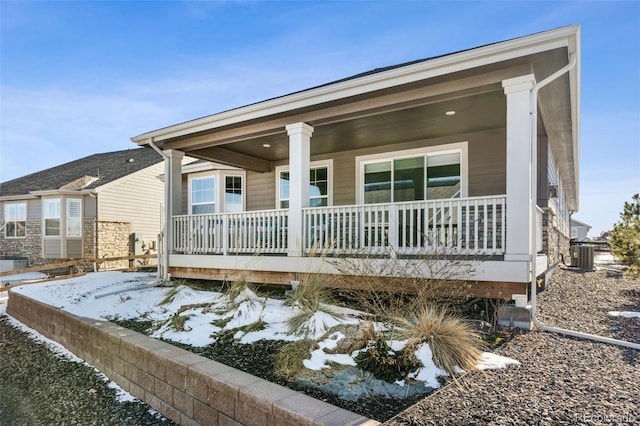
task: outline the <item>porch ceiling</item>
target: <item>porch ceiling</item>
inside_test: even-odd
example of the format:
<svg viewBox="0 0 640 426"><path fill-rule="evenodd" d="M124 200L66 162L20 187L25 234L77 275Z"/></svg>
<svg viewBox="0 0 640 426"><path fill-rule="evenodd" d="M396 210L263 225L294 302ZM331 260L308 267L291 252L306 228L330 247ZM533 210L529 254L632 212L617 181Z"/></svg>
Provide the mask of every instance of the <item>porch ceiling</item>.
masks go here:
<svg viewBox="0 0 640 426"><path fill-rule="evenodd" d="M418 140L504 127L506 122L506 100L500 88L492 87L489 92L419 106L385 112L374 113L369 115L327 123L311 120L306 121L315 128L311 141L311 155L319 155L342 151L392 144L407 141ZM217 150L216 155L227 151L272 162L287 160L289 151L289 139L283 128L280 132L252 138L226 144L222 147L225 151ZM186 149L184 150L191 156L220 161L220 158L206 158L214 152L206 148ZM456 115L450 116L444 115L448 111L455 111Z"/></svg>
<svg viewBox="0 0 640 426"><path fill-rule="evenodd" d="M285 130L287 124L304 122L314 127L311 143L311 155L316 155L392 144L502 128L506 127L506 100L501 85L503 80L533 73L539 82L567 64L570 54L579 54L578 26L574 26L456 53L347 79L146 133L131 139L142 145L152 139L159 148L180 150L193 157L262 172L272 170L275 164L288 159L288 137ZM580 66L578 57L578 66L540 91L538 99L540 130L546 132L553 154L567 181L565 186L571 210L577 208L579 148L579 102ZM444 115L446 111L457 111L453 116Z"/></svg>

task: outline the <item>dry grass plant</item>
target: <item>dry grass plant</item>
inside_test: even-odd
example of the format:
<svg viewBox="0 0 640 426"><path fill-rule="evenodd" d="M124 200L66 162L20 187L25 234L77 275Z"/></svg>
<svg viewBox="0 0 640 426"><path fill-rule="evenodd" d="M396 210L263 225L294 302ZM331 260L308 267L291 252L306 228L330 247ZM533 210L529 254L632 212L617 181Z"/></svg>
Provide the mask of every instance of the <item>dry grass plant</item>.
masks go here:
<svg viewBox="0 0 640 426"><path fill-rule="evenodd" d="M420 344L428 343L432 353L434 363L440 368L445 370L453 376L457 373L458 368L468 371L474 369L480 357L484 346L484 342L469 323L448 313L447 309L426 303L407 316L397 318L396 323L400 328L400 335L407 339L407 348L417 348Z"/></svg>
<svg viewBox="0 0 640 426"><path fill-rule="evenodd" d="M275 373L289 381L292 381L295 377L299 377L305 374L306 368L303 364L303 361L310 358L310 352L318 348L317 342L310 340L299 340L285 345L274 357L275 359Z"/></svg>
<svg viewBox="0 0 640 426"><path fill-rule="evenodd" d="M288 332L295 335L307 337L311 334L312 317L319 312L323 312L338 319L344 317L331 308L335 303L330 286L331 277L324 274L314 273L302 274L300 284L287 295L284 303L286 306L297 307L300 311L287 320ZM310 256L316 256L318 252L318 247L314 246L311 251Z"/></svg>

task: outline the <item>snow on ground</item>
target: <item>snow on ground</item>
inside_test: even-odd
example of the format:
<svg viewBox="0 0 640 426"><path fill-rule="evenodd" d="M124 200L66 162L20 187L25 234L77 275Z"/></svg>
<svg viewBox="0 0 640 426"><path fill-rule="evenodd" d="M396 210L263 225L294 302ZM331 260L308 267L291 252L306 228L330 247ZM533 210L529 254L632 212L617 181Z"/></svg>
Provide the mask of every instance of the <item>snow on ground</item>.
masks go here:
<svg viewBox="0 0 640 426"><path fill-rule="evenodd" d="M609 311L608 314L610 316L629 318L640 318L640 312L626 311Z"/></svg>
<svg viewBox="0 0 640 426"><path fill-rule="evenodd" d="M38 280L46 278L47 276L46 274L39 272L25 272L27 273L16 274L4 276L0 277L0 287L18 284L25 281Z"/></svg>
<svg viewBox="0 0 640 426"><path fill-rule="evenodd" d="M283 300L263 297L246 288L232 300L225 294L219 292L196 290L187 286L167 287L155 287L152 275L145 273L126 273L113 271L93 273L71 279L12 287L13 291L65 310L76 315L99 320L120 319L143 319L152 321L158 327L152 336L195 346L206 346L215 341L213 335L222 331L234 332L234 337L244 343L250 343L262 339L287 340L291 341L303 338L319 339L332 327L338 324L356 324L362 321L362 312L335 306L330 307L333 314L318 311L307 320L310 336L297 336L288 331L287 320L301 312L297 306L286 306ZM345 336L340 333L334 333L319 342L320 349L312 351L310 359L304 361L305 366L311 370L329 369L336 363L352 369L356 364L354 359L358 351L351 354L328 354L322 349L334 347ZM428 343L417 347L416 356L424 366L412 374L412 379L432 388L439 387L438 377L447 376L446 372L435 366ZM483 369L495 369L520 364L516 360L499 357L490 353L484 353L477 367ZM186 317L182 327L176 327L175 316ZM392 341L391 345L395 351L405 344L401 341ZM399 388L401 384L390 384Z"/></svg>

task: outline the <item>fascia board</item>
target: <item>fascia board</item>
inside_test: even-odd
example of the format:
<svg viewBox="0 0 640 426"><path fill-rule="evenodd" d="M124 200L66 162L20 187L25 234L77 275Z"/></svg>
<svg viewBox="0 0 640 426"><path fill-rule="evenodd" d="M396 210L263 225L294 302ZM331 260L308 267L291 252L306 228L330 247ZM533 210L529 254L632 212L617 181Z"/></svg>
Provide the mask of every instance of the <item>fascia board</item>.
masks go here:
<svg viewBox="0 0 640 426"><path fill-rule="evenodd" d="M150 138L156 141L160 141L202 131L285 112L405 84L453 73L568 46L570 38L574 36L580 27L575 25L452 54L378 73L284 96L231 110L135 136L131 140L139 144L146 144Z"/></svg>
<svg viewBox="0 0 640 426"><path fill-rule="evenodd" d="M4 196L0 197L0 201L16 201L34 199L39 198L35 195L27 194L22 194L20 195Z"/></svg>
<svg viewBox="0 0 640 426"><path fill-rule="evenodd" d="M50 190L36 191L32 191L29 193L39 197L45 196L58 195L87 195L96 192L92 189L87 189L85 190Z"/></svg>

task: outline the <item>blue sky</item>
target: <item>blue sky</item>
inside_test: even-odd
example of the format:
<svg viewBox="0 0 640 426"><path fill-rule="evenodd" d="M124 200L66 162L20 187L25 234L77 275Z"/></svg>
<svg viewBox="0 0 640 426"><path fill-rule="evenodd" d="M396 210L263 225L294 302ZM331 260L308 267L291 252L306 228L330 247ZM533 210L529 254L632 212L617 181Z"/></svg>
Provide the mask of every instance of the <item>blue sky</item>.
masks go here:
<svg viewBox="0 0 640 426"><path fill-rule="evenodd" d="M529 2L525 1L343 1L323 2L301 1L72 1L0 1L0 181L5 181L91 154L135 147L129 138L140 133L310 87L378 67L461 50L576 23L582 26L581 210L574 217L593 226L590 236L611 228L623 206L640 188L640 1Z"/></svg>

